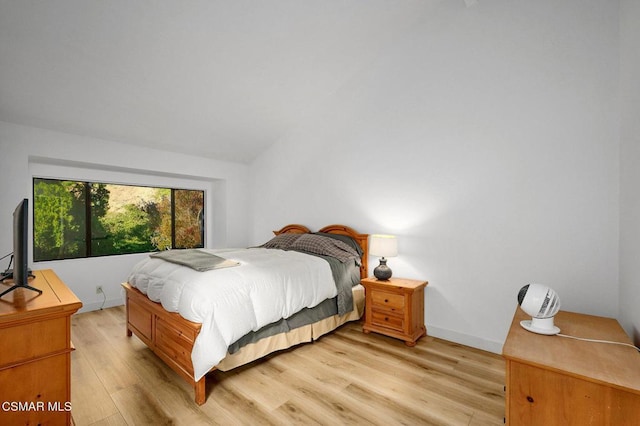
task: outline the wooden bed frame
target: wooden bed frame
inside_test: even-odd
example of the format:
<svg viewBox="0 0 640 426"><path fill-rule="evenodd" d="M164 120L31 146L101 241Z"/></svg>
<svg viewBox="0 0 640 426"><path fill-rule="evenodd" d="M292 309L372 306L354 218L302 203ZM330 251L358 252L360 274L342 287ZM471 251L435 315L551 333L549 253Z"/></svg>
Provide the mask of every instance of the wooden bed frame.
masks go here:
<svg viewBox="0 0 640 426"><path fill-rule="evenodd" d="M185 319L178 314L166 311L160 303L153 302L142 293L128 283L122 283L126 293L126 310L127 336L134 334L144 342L152 351L185 380L193 386L195 394L195 402L200 406L206 401L206 375L196 382L194 375L191 354L194 343L202 324L192 322ZM366 278L368 271L368 234L359 234L350 227L342 225L328 225L317 232L345 235L352 237L359 244L363 251L361 262L360 274L361 278ZM275 235L286 233L307 233L312 232L304 225L290 224L277 231L273 231Z"/></svg>

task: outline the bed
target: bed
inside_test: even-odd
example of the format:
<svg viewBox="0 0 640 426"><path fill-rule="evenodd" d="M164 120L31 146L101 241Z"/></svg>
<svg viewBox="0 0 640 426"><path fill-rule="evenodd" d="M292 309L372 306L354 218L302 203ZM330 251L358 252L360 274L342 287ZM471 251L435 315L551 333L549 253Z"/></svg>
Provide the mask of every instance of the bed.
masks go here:
<svg viewBox="0 0 640 426"><path fill-rule="evenodd" d="M361 285L336 284L339 280L348 279L354 281L367 276L368 235L359 233L345 225L329 225L314 233L302 225L292 224L274 232L275 237L264 245L239 251L218 251L197 253L204 258L206 254L221 255L219 266L205 272L193 271L194 266L181 266L179 260L157 259L146 259L134 268L127 282L122 284L126 294L126 318L127 336L137 335L159 358L194 387L195 402L200 405L206 401L206 372L216 370L227 371L263 357L271 353L315 340L345 323L360 319L364 311L364 290ZM336 265L342 263L349 265L347 261L326 259L325 253L313 253L297 250L281 250L283 241L289 244L309 239L328 241L342 249L347 242L357 250L358 257L341 278ZM268 269L264 275L279 275L280 270L295 264L302 275L280 279L284 286L313 287L312 295L300 295L271 288L271 283L262 284L262 275L255 275L255 264ZM240 305L227 311L217 305L221 298L265 297L259 293L264 286L269 290L264 308L259 306L254 312L240 313L250 303L239 301ZM216 291L229 291L231 295L219 294L208 300L209 284L203 284L205 278L216 277ZM235 292L235 279L260 282L260 286L251 284L249 290ZM204 294L187 299L192 289L207 286ZM276 264L261 263L266 254L276 259ZM179 298L164 288L177 287L182 292ZM327 274L332 280L333 288L326 287ZM279 295L288 300L286 304L273 295ZM283 318L273 321L275 313L272 308ZM315 272L308 272L314 268L319 268L318 279ZM238 338L238 333L244 333L243 327L250 331ZM183 283L182 276L191 282Z"/></svg>

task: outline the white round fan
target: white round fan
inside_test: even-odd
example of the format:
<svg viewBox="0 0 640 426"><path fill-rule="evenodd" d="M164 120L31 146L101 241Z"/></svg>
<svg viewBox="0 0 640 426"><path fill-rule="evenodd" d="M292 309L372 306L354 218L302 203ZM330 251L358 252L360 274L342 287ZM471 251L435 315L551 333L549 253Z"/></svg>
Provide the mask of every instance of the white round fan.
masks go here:
<svg viewBox="0 0 640 426"><path fill-rule="evenodd" d="M532 283L526 285L521 288L518 294L518 302L522 310L531 316L532 320L524 320L520 322L520 325L527 330L536 333L546 335L555 335L559 333L561 329L554 325L554 317L560 309L560 299L556 292L545 285Z"/></svg>

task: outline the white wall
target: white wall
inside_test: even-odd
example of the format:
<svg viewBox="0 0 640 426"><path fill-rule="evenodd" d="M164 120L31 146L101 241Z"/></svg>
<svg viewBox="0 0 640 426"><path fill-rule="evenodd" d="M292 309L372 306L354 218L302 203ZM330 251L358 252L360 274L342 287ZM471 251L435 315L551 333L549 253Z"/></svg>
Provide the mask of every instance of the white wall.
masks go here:
<svg viewBox="0 0 640 426"><path fill-rule="evenodd" d="M544 282L559 291L564 309L606 316L618 315L619 136L618 131L618 2L590 0L538 1L482 0L468 9L462 1L446 1L407 32L396 44L332 97L322 113L304 122L252 164L254 243L270 238L270 230L294 221L315 228L332 223L345 223L364 233L392 233L398 235L400 256L388 261L396 276L428 279L425 320L430 334L500 353L516 304L518 288L529 282Z"/></svg>
<svg viewBox="0 0 640 426"><path fill-rule="evenodd" d="M546 282L561 294L564 309L609 316L620 316L625 328L637 336L640 328L638 271L640 196L636 187L640 173L632 168L638 161L638 70L638 6L631 0L624 0L619 14L618 3L604 0L525 1L521 0L482 0L467 9L464 1L448 0L421 18L387 51L327 100L324 111L307 119L251 166L252 181L248 180L249 167L9 124L0 122L0 204L0 255L10 251L10 214L20 198L31 197L31 179L34 173L70 178L86 177L135 184L184 183L184 187L205 188L209 204L207 246L240 246L265 241L274 229L294 221L316 228L332 223L344 223L366 233L389 232L400 237L400 257L388 260L396 275L430 280L426 295L426 321L430 334L499 352L513 313L517 290L527 282ZM99 307L103 300L93 292L96 284L104 285L110 304L122 303L119 284L142 254L104 258L43 262L32 267L53 267L83 301L86 309ZM618 69L619 35L622 66Z"/></svg>
<svg viewBox="0 0 640 426"><path fill-rule="evenodd" d="M250 192L247 166L210 160L143 148L138 148L117 143L0 122L0 168L2 175L0 204L0 256L11 252L11 213L20 200L26 198L32 199L32 180L33 176L72 179L85 179L128 184L172 186L188 189L200 189L205 191L207 233L205 237L207 247L246 246L251 233L247 225L249 221ZM84 311L99 308L103 303L103 296L94 294L96 285L103 285L106 297L105 307L123 303L120 283L125 281L132 266L146 255L140 254L83 259L30 263L32 269L52 268L82 301ZM31 259L33 251L30 244L29 252Z"/></svg>
<svg viewBox="0 0 640 426"><path fill-rule="evenodd" d="M640 119L640 84L638 78L640 71L640 2L633 0L621 0L620 25L621 40L620 47L621 65L620 76L621 118L621 206L620 229L620 319L627 332L634 337L636 345L640 345L640 167Z"/></svg>

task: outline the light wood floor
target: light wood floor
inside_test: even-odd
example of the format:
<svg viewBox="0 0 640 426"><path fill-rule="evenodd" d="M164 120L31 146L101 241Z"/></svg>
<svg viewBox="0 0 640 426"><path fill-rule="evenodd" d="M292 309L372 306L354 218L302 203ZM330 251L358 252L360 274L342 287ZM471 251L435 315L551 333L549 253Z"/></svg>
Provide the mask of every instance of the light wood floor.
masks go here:
<svg viewBox="0 0 640 426"><path fill-rule="evenodd" d="M207 401L203 406L195 405L192 388L165 365L136 337L127 338L125 332L125 314L123 306L75 315L72 319L72 337L76 350L72 356L72 413L76 425L114 425L285 424L474 425L502 425L504 413L504 363L500 356L430 337L421 338L413 349L399 341L376 334L363 334L359 323L348 324L314 343L300 346L226 373L215 371L208 374Z"/></svg>

